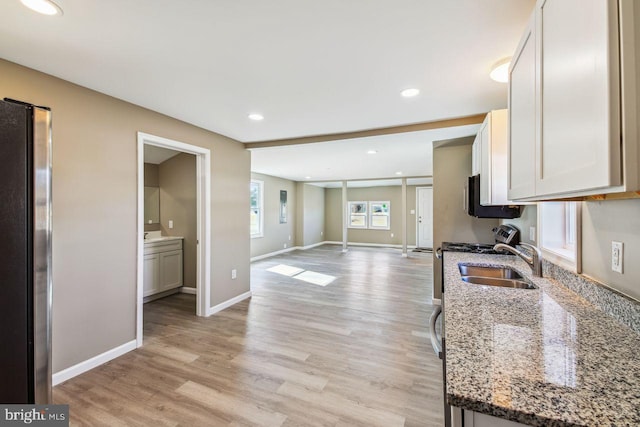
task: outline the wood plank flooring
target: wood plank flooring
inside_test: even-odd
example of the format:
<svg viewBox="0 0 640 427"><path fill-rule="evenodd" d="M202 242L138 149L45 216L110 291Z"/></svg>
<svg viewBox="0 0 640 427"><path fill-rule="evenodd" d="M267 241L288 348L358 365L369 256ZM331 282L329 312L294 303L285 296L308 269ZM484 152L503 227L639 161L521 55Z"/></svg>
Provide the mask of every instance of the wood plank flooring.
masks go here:
<svg viewBox="0 0 640 427"><path fill-rule="evenodd" d="M441 364L431 349L428 336L428 319L431 312L431 254L412 253L404 259L396 249L352 248L343 254L340 246L326 245L311 250L294 252L252 263L251 276L253 297L208 318L195 317L195 295L179 294L145 304L144 346L54 388L54 403L69 403L71 425L198 426L442 426ZM323 287L266 270L280 264L336 277L333 282Z"/></svg>

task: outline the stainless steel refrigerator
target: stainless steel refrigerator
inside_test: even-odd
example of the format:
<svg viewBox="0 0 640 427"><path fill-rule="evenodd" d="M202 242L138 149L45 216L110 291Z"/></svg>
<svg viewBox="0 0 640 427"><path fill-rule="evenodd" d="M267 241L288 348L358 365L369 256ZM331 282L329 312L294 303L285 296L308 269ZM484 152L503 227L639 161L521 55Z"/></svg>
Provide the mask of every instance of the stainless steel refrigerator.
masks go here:
<svg viewBox="0 0 640 427"><path fill-rule="evenodd" d="M17 403L51 404L51 289L52 285L51 268L51 111L47 108L39 107L5 98L0 104L0 348L0 403L10 404Z"/></svg>

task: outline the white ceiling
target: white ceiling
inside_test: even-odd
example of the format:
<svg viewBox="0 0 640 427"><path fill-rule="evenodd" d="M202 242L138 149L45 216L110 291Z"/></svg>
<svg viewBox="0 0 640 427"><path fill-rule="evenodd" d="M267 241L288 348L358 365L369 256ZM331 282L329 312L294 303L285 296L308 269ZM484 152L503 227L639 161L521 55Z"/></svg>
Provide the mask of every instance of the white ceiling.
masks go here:
<svg viewBox="0 0 640 427"><path fill-rule="evenodd" d="M431 176L433 172L432 153L432 142L477 134L480 125L467 125L456 127L397 134L335 141L311 144L252 149L252 171L268 175L276 176L296 181L307 181L307 182L380 178L417 177ZM375 154L367 154L370 149L378 152Z"/></svg>
<svg viewBox="0 0 640 427"><path fill-rule="evenodd" d="M160 164L169 159L181 153L180 152L160 147L153 146L145 144L144 147L144 162L154 164Z"/></svg>
<svg viewBox="0 0 640 427"><path fill-rule="evenodd" d="M253 0L235 1L213 0L57 0L65 15L52 18L38 15L22 6L19 0L0 1L0 57L27 66L245 142L258 141L368 129L464 116L506 107L506 86L489 80L488 74L491 64L513 53L535 0L323 0ZM399 96L400 90L415 86L423 91L417 98L405 99ZM266 117L263 122L251 122L246 115L258 111Z"/></svg>

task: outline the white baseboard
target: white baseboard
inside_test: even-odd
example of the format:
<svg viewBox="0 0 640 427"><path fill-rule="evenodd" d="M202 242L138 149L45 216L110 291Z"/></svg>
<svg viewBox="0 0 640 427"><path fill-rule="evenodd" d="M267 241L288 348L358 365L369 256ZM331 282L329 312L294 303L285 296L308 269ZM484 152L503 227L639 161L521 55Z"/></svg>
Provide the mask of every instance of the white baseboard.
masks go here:
<svg viewBox="0 0 640 427"><path fill-rule="evenodd" d="M347 242L348 247L349 246L374 247L378 247L393 248L402 249L402 245L392 244L367 243L351 242ZM323 244L342 245L344 242L334 241L327 241ZM414 249L418 246L412 245L408 245L406 249Z"/></svg>
<svg viewBox="0 0 640 427"><path fill-rule="evenodd" d="M441 305L441 299L439 299L433 298L432 300L432 304L435 305Z"/></svg>
<svg viewBox="0 0 640 427"><path fill-rule="evenodd" d="M235 297L207 309L206 317L210 316L227 308L247 298L251 297L251 290Z"/></svg>
<svg viewBox="0 0 640 427"><path fill-rule="evenodd" d="M292 247L277 251L265 254L250 258L250 262L252 262L263 259L271 257L285 253L293 251L297 249L299 249L300 248L296 246L292 246Z"/></svg>
<svg viewBox="0 0 640 427"><path fill-rule="evenodd" d="M185 287L183 286L180 291L182 293L196 295L197 293L197 289L194 287Z"/></svg>
<svg viewBox="0 0 640 427"><path fill-rule="evenodd" d="M265 254L250 258L250 262L252 262L263 259L271 257L296 250L306 250L317 247L328 243L323 241L313 244L305 246L293 246L289 248Z"/></svg>
<svg viewBox="0 0 640 427"><path fill-rule="evenodd" d="M64 382L72 378L90 370L136 349L136 339L128 342L89 359L63 370L53 374L52 381L54 386Z"/></svg>

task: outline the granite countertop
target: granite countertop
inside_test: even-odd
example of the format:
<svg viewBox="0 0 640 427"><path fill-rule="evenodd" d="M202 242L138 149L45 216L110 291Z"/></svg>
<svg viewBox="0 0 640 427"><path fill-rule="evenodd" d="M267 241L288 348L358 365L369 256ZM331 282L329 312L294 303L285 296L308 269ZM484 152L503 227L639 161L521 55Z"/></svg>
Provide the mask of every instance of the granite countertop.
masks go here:
<svg viewBox="0 0 640 427"><path fill-rule="evenodd" d="M530 267L518 257L501 255L482 255L446 252L444 258L444 276L445 280L444 313L446 346L447 398L451 405L535 426L617 426L640 425L640 335L597 308L553 279L532 277ZM539 289L527 290L474 285L462 282L458 267L459 262L511 266L536 285Z"/></svg>

